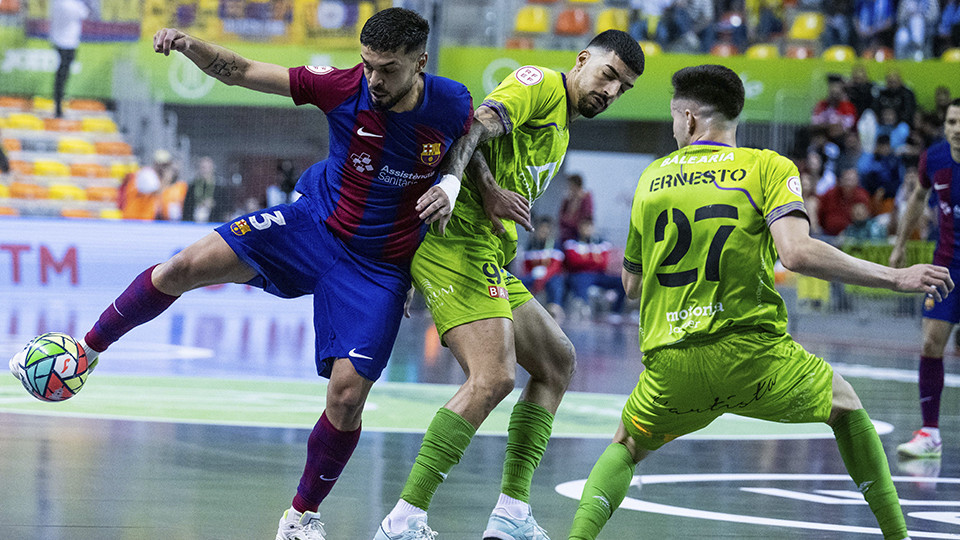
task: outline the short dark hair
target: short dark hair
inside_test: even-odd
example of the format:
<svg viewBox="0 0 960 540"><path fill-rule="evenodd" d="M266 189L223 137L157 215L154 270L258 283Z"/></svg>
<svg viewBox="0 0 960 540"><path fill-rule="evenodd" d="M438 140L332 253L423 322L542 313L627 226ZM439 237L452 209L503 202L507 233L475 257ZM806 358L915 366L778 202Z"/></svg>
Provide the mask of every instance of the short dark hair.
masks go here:
<svg viewBox="0 0 960 540"><path fill-rule="evenodd" d="M583 179L581 175L576 173L568 176L567 179L568 182L575 185L579 187L583 187Z"/></svg>
<svg viewBox="0 0 960 540"><path fill-rule="evenodd" d="M587 48L595 47L614 52L623 61L626 66L639 76L643 73L645 65L645 59L643 51L639 43L626 32L619 30L611 29L600 33L593 38L587 46Z"/></svg>
<svg viewBox="0 0 960 540"><path fill-rule="evenodd" d="M952 100L951 100L947 107L954 106L960 107L960 98L956 98Z"/></svg>
<svg viewBox="0 0 960 540"><path fill-rule="evenodd" d="M690 99L705 105L712 106L729 120L734 120L739 116L744 106L745 94L743 83L738 75L732 70L724 66L711 64L706 64L684 68L673 74L672 81L675 99Z"/></svg>
<svg viewBox="0 0 960 540"><path fill-rule="evenodd" d="M891 138L889 134L881 134L876 137L875 145L891 145Z"/></svg>
<svg viewBox="0 0 960 540"><path fill-rule="evenodd" d="M429 23L416 12L402 8L388 8L376 13L365 22L360 34L360 43L376 51L381 52L402 50L404 54L416 51L424 52L429 34Z"/></svg>

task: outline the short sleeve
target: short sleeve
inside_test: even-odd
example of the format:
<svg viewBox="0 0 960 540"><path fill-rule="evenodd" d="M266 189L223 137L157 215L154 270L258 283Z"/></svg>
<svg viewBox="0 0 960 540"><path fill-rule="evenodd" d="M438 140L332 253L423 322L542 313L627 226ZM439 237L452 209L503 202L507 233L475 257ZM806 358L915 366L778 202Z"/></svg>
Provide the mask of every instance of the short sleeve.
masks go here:
<svg viewBox="0 0 960 540"><path fill-rule="evenodd" d="M356 94L360 90L363 78L362 65L360 64L346 71L328 66L305 66L290 68L289 73L291 95L296 105L313 104L325 112L329 112L345 101L349 97Z"/></svg>
<svg viewBox="0 0 960 540"><path fill-rule="evenodd" d="M642 215L641 210L642 208L639 183L635 193L631 212L631 216L626 245L624 252L623 268L628 272L637 275L642 274Z"/></svg>
<svg viewBox="0 0 960 540"><path fill-rule="evenodd" d="M759 166L761 167L760 176L762 195L762 211L768 226L777 220L793 212L800 212L807 215L803 202L802 189L798 170L795 164L790 160L773 152L766 151L762 154Z"/></svg>
<svg viewBox="0 0 960 540"><path fill-rule="evenodd" d="M512 132L515 126L522 125L535 116L543 100L548 98L550 92L543 69L535 66L525 66L516 70L509 76L492 92L487 96L482 105L491 108L498 114L507 134Z"/></svg>

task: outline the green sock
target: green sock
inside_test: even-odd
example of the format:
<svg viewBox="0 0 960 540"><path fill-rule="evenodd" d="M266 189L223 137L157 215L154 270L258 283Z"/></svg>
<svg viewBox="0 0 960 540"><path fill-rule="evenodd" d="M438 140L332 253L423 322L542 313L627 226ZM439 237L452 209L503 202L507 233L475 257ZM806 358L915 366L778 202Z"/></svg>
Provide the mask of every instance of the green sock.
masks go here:
<svg viewBox="0 0 960 540"><path fill-rule="evenodd" d="M893 483L882 444L868 415L863 408L847 413L840 417L833 428L840 453L848 472L860 490L877 520L885 540L900 540L907 537L907 529L895 487Z"/></svg>
<svg viewBox="0 0 960 540"><path fill-rule="evenodd" d="M501 487L502 493L529 504L530 488L533 474L543 456L551 433L554 416L542 406L531 402L519 401L513 409L508 426L508 438Z"/></svg>
<svg viewBox="0 0 960 540"><path fill-rule="evenodd" d="M570 540L594 540L602 528L622 502L628 491L636 466L627 448L618 442L609 445L593 467L585 485L569 536Z"/></svg>
<svg viewBox="0 0 960 540"><path fill-rule="evenodd" d="M424 436L420 450L400 497L411 504L426 511L437 488L446 477L448 472L458 463L476 431L472 424L459 415L445 408L441 408L433 419Z"/></svg>

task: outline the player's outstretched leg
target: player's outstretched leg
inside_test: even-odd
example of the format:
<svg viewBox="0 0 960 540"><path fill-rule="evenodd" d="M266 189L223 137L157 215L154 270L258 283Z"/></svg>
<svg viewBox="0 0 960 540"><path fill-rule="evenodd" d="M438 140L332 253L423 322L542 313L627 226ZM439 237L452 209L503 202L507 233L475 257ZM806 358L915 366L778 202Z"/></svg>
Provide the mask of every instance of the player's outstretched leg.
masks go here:
<svg viewBox="0 0 960 540"><path fill-rule="evenodd" d="M833 385L833 406L828 423L834 432L840 453L848 472L871 509L886 540L902 540L908 537L905 521L882 444L872 423L852 387L839 375L834 372Z"/></svg>
<svg viewBox="0 0 960 540"><path fill-rule="evenodd" d="M541 460L550 437L555 413L575 370L575 351L573 345L546 310L535 300L531 299L513 310L517 362L531 375L518 403L513 408L508 427L508 438L499 499L490 516L483 536L484 540L549 540L546 531L538 525L531 512L530 493L533 475Z"/></svg>
<svg viewBox="0 0 960 540"><path fill-rule="evenodd" d="M939 418L941 398L944 386L944 375L943 354L954 326L952 322L924 316L922 323L922 349L918 367L918 386L922 419L922 427L913 433L911 440L899 445L897 451L899 455L907 458L940 459L942 451L942 444L939 426ZM935 310L944 308L938 304Z"/></svg>

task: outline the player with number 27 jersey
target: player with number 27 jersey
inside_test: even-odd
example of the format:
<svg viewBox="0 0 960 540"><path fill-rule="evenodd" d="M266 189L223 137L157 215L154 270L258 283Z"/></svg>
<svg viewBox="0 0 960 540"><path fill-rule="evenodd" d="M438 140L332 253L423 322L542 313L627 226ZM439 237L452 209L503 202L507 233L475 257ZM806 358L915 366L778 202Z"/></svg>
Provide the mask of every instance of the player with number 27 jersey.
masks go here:
<svg viewBox="0 0 960 540"><path fill-rule="evenodd" d="M624 260L626 269L643 275L643 290L658 289L658 294L641 294L641 347L644 352L680 342L710 338L738 328L757 328L775 334L786 334L787 314L784 303L774 287L774 263L778 257L768 225L791 212L804 212L798 170L791 161L771 151L746 148L736 148L709 142L696 142L652 163L641 176L635 194Z"/></svg>

